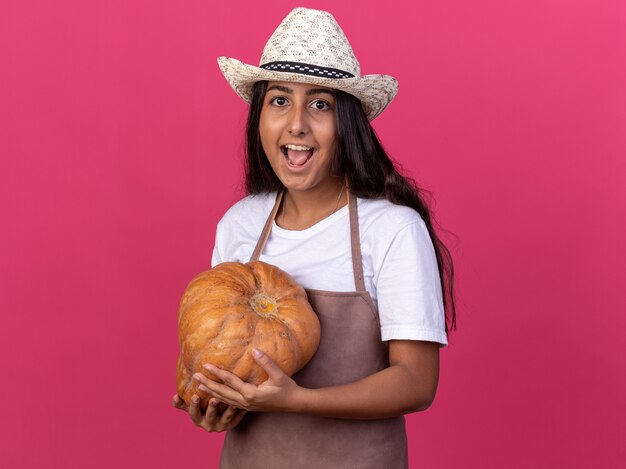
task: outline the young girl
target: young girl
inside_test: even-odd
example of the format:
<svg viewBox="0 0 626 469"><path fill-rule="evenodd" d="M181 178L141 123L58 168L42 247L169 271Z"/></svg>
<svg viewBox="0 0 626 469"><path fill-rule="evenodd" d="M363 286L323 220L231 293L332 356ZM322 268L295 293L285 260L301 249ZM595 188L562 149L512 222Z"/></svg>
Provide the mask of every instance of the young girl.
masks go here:
<svg viewBox="0 0 626 469"><path fill-rule="evenodd" d="M428 209L414 185L398 173L379 142L369 122L382 112L398 92L396 79L383 75L361 76L358 63L341 28L328 12L297 8L285 18L266 45L258 68L224 57L219 59L221 70L235 91L248 103L246 187L249 195L230 208L218 225L212 265L228 261L246 262L259 259L282 268L304 287L321 324L321 343L311 362L291 379L261 350L254 350L255 359L267 371L269 379L258 387L244 382L229 372L206 363L206 368L222 381L217 383L200 374L194 375L202 390L214 396L204 414L195 395L188 409L177 395L173 405L188 411L194 423L210 431L227 431L220 468L402 468L408 466L404 414L427 409L434 398L438 380L439 348L447 344L448 326L455 327L451 256L434 232ZM228 406L218 413L219 402Z"/></svg>

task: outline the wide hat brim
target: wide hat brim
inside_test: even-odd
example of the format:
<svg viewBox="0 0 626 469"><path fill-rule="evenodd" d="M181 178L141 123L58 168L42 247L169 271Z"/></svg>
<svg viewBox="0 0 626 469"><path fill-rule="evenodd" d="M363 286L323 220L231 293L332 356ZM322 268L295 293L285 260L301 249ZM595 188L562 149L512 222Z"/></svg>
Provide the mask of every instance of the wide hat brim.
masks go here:
<svg viewBox="0 0 626 469"><path fill-rule="evenodd" d="M361 101L365 114L370 121L376 117L386 108L396 95L398 90L398 81L389 75L375 74L349 78L326 78L298 73L268 70L250 65L233 58L219 57L218 64L224 76L232 88L248 105L251 101L254 83L265 80L272 81L295 82L313 84L340 90L353 95Z"/></svg>

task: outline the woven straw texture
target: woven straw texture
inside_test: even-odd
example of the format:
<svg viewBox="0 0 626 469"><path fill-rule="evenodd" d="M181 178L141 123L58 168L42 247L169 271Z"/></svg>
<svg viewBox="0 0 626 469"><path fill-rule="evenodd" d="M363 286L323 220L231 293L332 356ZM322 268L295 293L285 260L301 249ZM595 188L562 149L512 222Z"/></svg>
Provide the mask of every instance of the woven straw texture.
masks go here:
<svg viewBox="0 0 626 469"><path fill-rule="evenodd" d="M359 99L369 120L373 119L383 111L397 94L398 84L395 78L385 75L372 75L360 76L360 66L344 33L331 14L323 11L300 8L296 8L284 19L269 39L263 51L259 67L246 64L236 59L225 57L218 58L218 63L223 74L236 93L246 102L250 103L254 83L261 80L310 83L341 90L354 95ZM290 62L302 65L275 64L272 69L259 68L275 62ZM337 70L346 72L354 76L353 78L331 78L338 75ZM298 73L305 68L309 72L318 75Z"/></svg>

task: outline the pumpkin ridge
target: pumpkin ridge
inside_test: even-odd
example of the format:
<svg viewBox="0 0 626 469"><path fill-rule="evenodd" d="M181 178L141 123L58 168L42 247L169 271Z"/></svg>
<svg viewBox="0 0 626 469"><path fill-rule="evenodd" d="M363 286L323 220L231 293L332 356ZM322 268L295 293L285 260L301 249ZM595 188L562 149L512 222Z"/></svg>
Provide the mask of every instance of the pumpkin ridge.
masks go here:
<svg viewBox="0 0 626 469"><path fill-rule="evenodd" d="M250 263L246 264L242 264L250 273L254 279L255 283L256 290L257 292L262 290L262 285L261 281L256 272L254 268L254 264Z"/></svg>
<svg viewBox="0 0 626 469"><path fill-rule="evenodd" d="M293 364L288 362L288 358L293 358L289 355L281 360L279 359L274 360L279 367L283 370L288 369L293 367ZM270 321L270 323L274 338L275 337L283 337L277 323L279 321ZM287 341L288 344L292 350L291 351L293 354L293 348L292 344ZM278 344L275 345L276 352L278 352Z"/></svg>
<svg viewBox="0 0 626 469"><path fill-rule="evenodd" d="M221 288L235 288L240 294L245 295L251 288L249 276L256 282L254 274L250 272L246 265L238 262L225 262L227 263L218 264L213 270L206 272L216 272L217 279L213 282L215 283L214 287Z"/></svg>
<svg viewBox="0 0 626 469"><path fill-rule="evenodd" d="M283 337L286 337L294 353L295 357L292 357L291 369L295 372L299 370L303 366L302 357L302 349L300 343L292 332L291 328L284 321L280 321L283 331L279 331L278 334Z"/></svg>

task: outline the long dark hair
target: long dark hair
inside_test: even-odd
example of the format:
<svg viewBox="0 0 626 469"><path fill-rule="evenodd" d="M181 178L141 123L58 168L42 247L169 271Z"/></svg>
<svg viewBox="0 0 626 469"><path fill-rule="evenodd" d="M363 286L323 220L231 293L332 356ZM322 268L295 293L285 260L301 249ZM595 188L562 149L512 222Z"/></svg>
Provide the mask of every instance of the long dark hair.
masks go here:
<svg viewBox="0 0 626 469"><path fill-rule="evenodd" d="M456 313L454 297L454 268L451 254L434 229L431 211L424 199L424 191L417 186L414 180L401 174L385 151L368 120L358 99L352 95L338 90L334 90L337 133L335 142L336 148L333 163L333 174L342 180L346 180L351 192L358 197L371 199L384 198L395 204L411 207L418 212L426 225L435 251L443 293L443 301L446 314L445 332L456 328ZM260 115L267 87L267 81L255 82L246 129L246 152L245 187L249 194L267 193L280 190L284 187L272 169L262 147L259 130Z"/></svg>

